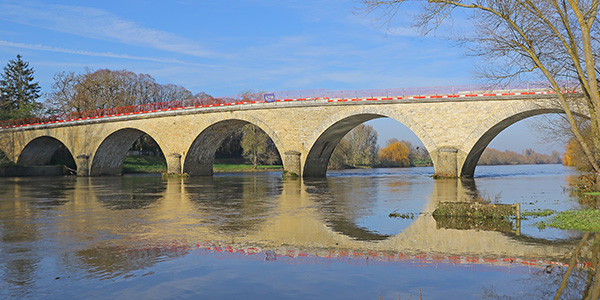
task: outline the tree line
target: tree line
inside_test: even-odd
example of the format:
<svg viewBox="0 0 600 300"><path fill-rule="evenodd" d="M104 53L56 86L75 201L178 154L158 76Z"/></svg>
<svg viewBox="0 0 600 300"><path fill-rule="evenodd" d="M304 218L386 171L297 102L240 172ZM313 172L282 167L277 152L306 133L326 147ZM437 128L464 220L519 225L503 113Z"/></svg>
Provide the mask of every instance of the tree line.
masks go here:
<svg viewBox="0 0 600 300"><path fill-rule="evenodd" d="M138 74L125 70L114 70L102 69L94 71L87 69L83 73L65 72L57 73L54 77L54 83L45 103L46 113L51 114L88 111L92 110L126 106L186 99L204 96L203 94L192 95L192 92L181 86L172 84L160 84L148 74Z"/></svg>
<svg viewBox="0 0 600 300"><path fill-rule="evenodd" d="M386 146L380 149L377 145L377 133L371 125L360 124L343 137L333 153L328 168L333 169L360 168L385 167L399 167L432 166L432 161L427 150L421 146L415 146L408 141L392 138L386 142ZM505 165L528 164L560 164L563 160L560 153L555 150L551 155L541 154L536 152L532 149L526 149L520 154L516 152L508 150L503 152L495 149L486 148L479 160L477 165ZM576 140L570 144L577 145Z"/></svg>
<svg viewBox="0 0 600 300"><path fill-rule="evenodd" d="M482 154L478 162L478 165L507 165L530 164L558 164L562 163L561 155L558 151L554 150L551 155L541 154L536 152L532 149L525 149L521 154L513 151L507 150L503 152L495 149L487 148Z"/></svg>
<svg viewBox="0 0 600 300"><path fill-rule="evenodd" d="M380 149L377 142L378 136L377 131L370 125L360 124L345 135L340 141L333 152L328 167L330 169L364 168L381 167L399 167L428 166L432 165L428 152L422 147L415 147L408 141L403 140L401 141L395 138L388 140L385 147Z"/></svg>

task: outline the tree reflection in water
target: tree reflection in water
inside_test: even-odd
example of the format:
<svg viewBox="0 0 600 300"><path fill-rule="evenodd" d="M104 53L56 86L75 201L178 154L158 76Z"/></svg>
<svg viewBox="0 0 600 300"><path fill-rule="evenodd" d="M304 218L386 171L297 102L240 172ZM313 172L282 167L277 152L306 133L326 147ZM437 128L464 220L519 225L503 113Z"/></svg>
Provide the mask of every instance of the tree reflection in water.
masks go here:
<svg viewBox="0 0 600 300"><path fill-rule="evenodd" d="M534 269L530 274L529 278L523 278L514 283L515 287L515 291L520 291L520 295L499 295L493 286L482 286L482 299L489 299L592 299L596 300L600 298L600 233L588 233L584 234L582 238L573 250L567 267L549 265L544 269ZM582 249L592 254L591 261L586 261L582 260L581 255ZM518 286L522 286L524 288L516 288Z"/></svg>
<svg viewBox="0 0 600 300"><path fill-rule="evenodd" d="M65 265L71 268L71 273L74 273L78 270L87 270L93 277L103 279L110 279L125 275L129 273L153 266L160 262L187 255L191 251L184 247L173 247L170 245L163 245L159 247L154 247L148 246L140 248L136 248L119 246L104 246L91 248L65 254L62 259Z"/></svg>
<svg viewBox="0 0 600 300"><path fill-rule="evenodd" d="M364 216L377 200L377 196L368 194L370 192L377 193L377 189L371 188L375 183L372 178L352 178L346 181L338 181L330 179L310 179L304 180L306 187L306 192L314 196L315 201L320 207L319 211L325 220L326 224L334 231L352 238L359 241L379 241L387 239L391 236L382 234L360 226L356 224L356 220ZM356 193L357 190L366 191L365 193Z"/></svg>
<svg viewBox="0 0 600 300"><path fill-rule="evenodd" d="M9 178L0 185L0 252L2 256L0 263L0 269L10 285L10 292L13 297L20 298L30 296L34 285L39 279L37 275L42 258L35 246L44 237L40 235L37 224L31 221L43 216L43 210L55 209L64 205L71 200L66 195L75 187L72 181L56 180L52 178Z"/></svg>

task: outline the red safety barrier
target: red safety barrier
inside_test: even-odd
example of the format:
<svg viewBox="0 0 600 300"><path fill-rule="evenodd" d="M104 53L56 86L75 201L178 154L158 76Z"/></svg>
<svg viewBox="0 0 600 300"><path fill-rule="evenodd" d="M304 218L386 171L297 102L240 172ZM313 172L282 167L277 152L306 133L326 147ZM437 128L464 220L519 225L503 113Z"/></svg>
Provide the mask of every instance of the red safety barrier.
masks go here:
<svg viewBox="0 0 600 300"><path fill-rule="evenodd" d="M545 83L513 83L509 85L497 86L481 85L463 85L432 87L427 87L341 91L329 91L325 89L296 91L275 92L275 99L274 103L283 102L317 100L324 100L328 102L342 102L390 100L414 100L471 97L481 97L547 94L555 94L556 92L549 89L549 85ZM73 112L26 119L0 121L0 128L10 128L26 126L51 124L59 122L68 122L99 118L124 116L134 114L153 113L163 111L180 110L188 108L202 108L222 106L254 104L264 102L256 99L261 99L262 94L257 94L244 95L241 100L239 96L214 98L208 97L142 104L77 112ZM578 89L567 84L568 89L563 93L575 93Z"/></svg>

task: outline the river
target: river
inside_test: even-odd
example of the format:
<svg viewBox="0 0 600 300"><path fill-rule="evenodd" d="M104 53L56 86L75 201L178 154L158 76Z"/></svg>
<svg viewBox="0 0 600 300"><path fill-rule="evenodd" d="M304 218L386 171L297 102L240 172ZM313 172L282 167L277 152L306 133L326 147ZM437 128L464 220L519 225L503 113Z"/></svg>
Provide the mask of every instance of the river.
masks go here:
<svg viewBox="0 0 600 300"><path fill-rule="evenodd" d="M486 299L550 299L562 288L562 299L581 299L595 287L590 265L598 251L599 234L594 234L584 243L576 265L569 260L584 236L583 232L538 228L536 224L545 218L512 220L491 224L442 222L432 217L431 213L439 202L484 201L500 204L521 203L523 212L546 208L560 211L579 207L578 200L569 194L569 182L577 173L561 165L527 165L523 166L479 166L474 180L432 180L433 168L352 170L329 172L326 179L282 179L280 173L220 174L206 178L162 178L157 176L0 178L0 298L73 299L420 299ZM565 284L560 285L572 264L573 270ZM402 217L389 217L394 211Z"/></svg>

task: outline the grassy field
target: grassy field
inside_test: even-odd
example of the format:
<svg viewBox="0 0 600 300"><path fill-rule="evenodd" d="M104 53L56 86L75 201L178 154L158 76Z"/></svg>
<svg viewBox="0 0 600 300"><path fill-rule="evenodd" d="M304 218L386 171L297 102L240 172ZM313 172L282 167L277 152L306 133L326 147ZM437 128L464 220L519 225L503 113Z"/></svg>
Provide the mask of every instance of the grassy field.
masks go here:
<svg viewBox="0 0 600 300"><path fill-rule="evenodd" d="M167 167L164 158L160 157L135 155L131 155L126 157L123 168L123 173L163 173L167 171ZM214 172L254 172L277 171L283 170L283 166L277 165L273 166L269 165L264 166L260 165L254 170L253 166L248 164L214 164L213 167Z"/></svg>
<svg viewBox="0 0 600 300"><path fill-rule="evenodd" d="M283 171L283 166L279 165L261 165L257 166L257 169L253 169L253 166L249 164L214 164L213 167L214 172L254 172L277 171Z"/></svg>
<svg viewBox="0 0 600 300"><path fill-rule="evenodd" d="M161 157L149 156L135 155L131 155L126 157L123 167L123 173L162 173L167 171L167 167L165 159Z"/></svg>

